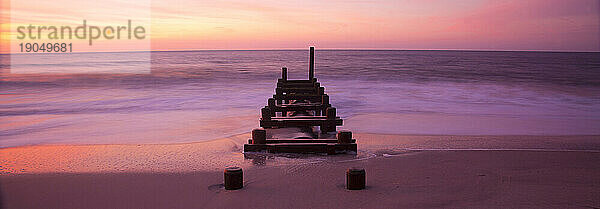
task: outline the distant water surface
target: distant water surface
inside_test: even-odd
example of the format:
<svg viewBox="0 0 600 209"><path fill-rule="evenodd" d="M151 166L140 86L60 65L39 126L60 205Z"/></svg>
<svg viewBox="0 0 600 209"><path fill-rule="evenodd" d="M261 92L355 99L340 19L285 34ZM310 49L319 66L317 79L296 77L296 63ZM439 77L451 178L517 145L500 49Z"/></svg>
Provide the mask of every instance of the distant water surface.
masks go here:
<svg viewBox="0 0 600 209"><path fill-rule="evenodd" d="M0 55L0 148L33 144L171 143L204 141L247 132L258 125L259 109L274 92L275 83L282 66L288 66L290 79L303 79L307 77L308 55L306 50L270 51L210 51L152 52L150 59L135 58L136 53L81 53L74 56L63 56L55 54L41 54L31 57L27 63L9 66L8 55ZM316 50L316 76L325 88L338 112L345 120L345 128L358 132L401 134L487 135L600 135L600 53L519 52L433 51ZM144 62L151 62L151 68L146 71L137 69L144 67ZM22 73L22 69L38 72L48 72L42 74Z"/></svg>

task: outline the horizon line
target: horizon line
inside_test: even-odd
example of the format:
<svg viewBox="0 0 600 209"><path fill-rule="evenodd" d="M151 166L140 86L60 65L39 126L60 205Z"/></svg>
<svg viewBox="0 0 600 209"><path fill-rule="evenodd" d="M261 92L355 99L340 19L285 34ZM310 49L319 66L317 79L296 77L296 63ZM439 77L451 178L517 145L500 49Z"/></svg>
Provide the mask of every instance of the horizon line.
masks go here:
<svg viewBox="0 0 600 209"><path fill-rule="evenodd" d="M527 50L505 49L500 50L488 49L412 49L390 48L321 48L319 49L315 48L315 50L328 51L460 51L483 52L539 52L572 53L600 53L600 51L574 50ZM0 55L7 55L38 54L58 54L81 53L128 53L137 52L141 53L146 52L185 52L208 51L289 51L308 50L305 48L257 48L253 49L179 49L157 50L144 50L134 51L130 50L118 51L92 51L70 52L32 52L4 53L0 53Z"/></svg>

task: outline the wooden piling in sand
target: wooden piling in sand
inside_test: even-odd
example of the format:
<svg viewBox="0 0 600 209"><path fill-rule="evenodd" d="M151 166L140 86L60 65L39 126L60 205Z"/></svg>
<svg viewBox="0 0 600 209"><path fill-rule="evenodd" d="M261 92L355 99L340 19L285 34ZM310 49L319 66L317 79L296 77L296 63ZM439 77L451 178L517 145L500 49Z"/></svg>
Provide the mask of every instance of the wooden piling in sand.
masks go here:
<svg viewBox="0 0 600 209"><path fill-rule="evenodd" d="M224 186L226 190L235 190L243 188L243 172L241 168L237 167L229 167L224 170Z"/></svg>
<svg viewBox="0 0 600 209"><path fill-rule="evenodd" d="M365 189L366 183L366 173L364 169L362 168L351 168L347 170L346 175L346 188L350 190L360 190Z"/></svg>

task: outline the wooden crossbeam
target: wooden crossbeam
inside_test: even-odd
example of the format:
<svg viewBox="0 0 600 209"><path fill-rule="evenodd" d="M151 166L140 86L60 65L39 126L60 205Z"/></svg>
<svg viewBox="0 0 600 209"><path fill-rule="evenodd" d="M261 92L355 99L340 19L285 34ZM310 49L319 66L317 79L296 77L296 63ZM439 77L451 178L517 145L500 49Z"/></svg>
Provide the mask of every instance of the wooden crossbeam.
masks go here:
<svg viewBox="0 0 600 209"><path fill-rule="evenodd" d="M277 87L293 87L291 88L296 87L312 87L315 85L312 83L277 83Z"/></svg>
<svg viewBox="0 0 600 209"><path fill-rule="evenodd" d="M294 111L300 111L313 110L317 111L318 110L325 110L326 108L332 106L329 104L281 104L283 105L268 106L272 112Z"/></svg>
<svg viewBox="0 0 600 209"><path fill-rule="evenodd" d="M276 88L281 88L285 91L287 89L318 89L318 87L315 87L314 85L312 86L290 86L278 87Z"/></svg>
<svg viewBox="0 0 600 209"><path fill-rule="evenodd" d="M311 80L303 80L305 79L299 80L289 80L285 79L285 80L280 78L279 80L278 78L278 83L286 83L290 84L297 83L295 84L300 83L313 83L317 81L317 79L315 78Z"/></svg>
<svg viewBox="0 0 600 209"><path fill-rule="evenodd" d="M333 120L324 118L295 118L300 116L294 117L285 117L285 119L278 117L274 117L268 120L261 118L260 123L260 127L297 127L318 126L333 127L343 125L343 122L341 118L337 117Z"/></svg>
<svg viewBox="0 0 600 209"><path fill-rule="evenodd" d="M308 100L312 102L321 102L322 98L322 95L316 94L285 94L281 95L273 95L273 98L277 100Z"/></svg>
<svg viewBox="0 0 600 209"><path fill-rule="evenodd" d="M317 88L320 87L320 83L318 82L294 82L290 83L286 82L278 82L277 85L278 88L304 88L313 87Z"/></svg>
<svg viewBox="0 0 600 209"><path fill-rule="evenodd" d="M266 144L271 144L290 143L338 143L338 140L336 139L267 139L266 142ZM248 144L253 144L252 141L252 139L248 139ZM349 142L354 143L355 143L357 139L353 139Z"/></svg>
<svg viewBox="0 0 600 209"><path fill-rule="evenodd" d="M319 90L317 89L319 88L311 87L306 88L298 87L300 88L297 87L293 88L282 88L283 93L296 93L313 94L317 94Z"/></svg>
<svg viewBox="0 0 600 209"><path fill-rule="evenodd" d="M342 125L342 120L337 116L336 112L336 108L332 107L328 107L323 111L316 111L317 115L313 116L301 116L287 117L287 111L282 111L282 117L275 117L275 111L271 110L271 107L275 107L277 105L272 104L274 99L270 99L269 106L263 107L261 110L261 122L260 120L261 127L296 127L317 126L321 126L321 131L328 132L335 131L335 126ZM319 112L325 112L324 116L320 116Z"/></svg>
<svg viewBox="0 0 600 209"><path fill-rule="evenodd" d="M259 152L282 153L325 153L329 154L348 153L357 153L357 144L355 143L342 144L336 143L320 143L316 144L312 143L282 143L280 144L244 144L244 152Z"/></svg>
<svg viewBox="0 0 600 209"><path fill-rule="evenodd" d="M313 119L318 120L327 119L327 116L296 116L292 117L271 117L271 120L296 120ZM337 118L339 118L338 116Z"/></svg>
<svg viewBox="0 0 600 209"><path fill-rule="evenodd" d="M285 83L312 83L315 81L313 80L288 80L278 79L278 82Z"/></svg>

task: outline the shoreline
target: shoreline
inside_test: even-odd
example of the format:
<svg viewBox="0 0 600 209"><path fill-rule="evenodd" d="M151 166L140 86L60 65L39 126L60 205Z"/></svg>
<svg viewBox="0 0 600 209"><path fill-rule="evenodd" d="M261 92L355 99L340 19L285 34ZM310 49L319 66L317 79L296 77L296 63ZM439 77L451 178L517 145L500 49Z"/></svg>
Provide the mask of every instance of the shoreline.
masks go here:
<svg viewBox="0 0 600 209"><path fill-rule="evenodd" d="M358 208L478 208L549 208L600 207L600 164L600 154L579 152L486 151L417 151L391 156L380 155L366 160L337 162L325 161L268 166L260 165L244 169L244 189L229 191L222 189L223 171L166 172L144 172L52 173L9 175L0 175L0 188L4 208L188 208L192 207L225 208L237 207L252 208L330 208L335 207ZM356 166L365 168L367 176L367 189L358 191L349 191L344 188L345 170Z"/></svg>
<svg viewBox="0 0 600 209"><path fill-rule="evenodd" d="M88 143L75 143L71 144L67 143L29 144L6 147L0 147L0 150L11 149L18 149L30 147L41 147L64 146L71 146L75 147L80 146L117 146L150 145L175 145L198 144L230 139L235 137L244 136L250 137L251 132L245 132L227 136L220 138L216 138L198 141L184 142L155 143L108 143L104 144ZM574 138L583 137L598 138L600 141L600 135L592 134L555 135L523 134L508 134L504 135L498 134L499 135L491 134L403 134L387 133L365 132L353 133L355 134L362 135L395 136L408 137L541 137L539 138L548 137L559 137Z"/></svg>
<svg viewBox="0 0 600 209"><path fill-rule="evenodd" d="M600 207L600 136L432 136L355 133L359 148L357 155L323 155L243 153L241 145L251 136L247 133L217 140L181 144L77 145L43 145L0 149L0 205L5 209L18 208L224 208L240 207L249 208L487 208L555 208ZM358 191L345 190L345 170L351 167L361 167L366 169L367 189ZM229 191L223 188L223 169L228 166L238 166L244 169L244 189ZM571 151L555 151L561 149L574 149Z"/></svg>
<svg viewBox="0 0 600 209"><path fill-rule="evenodd" d="M202 171L217 171L229 166L239 166L243 169L264 166L270 166L291 165L312 162L322 162L333 163L351 160L362 160L373 157L390 156L409 152L428 151L510 151L569 152L579 152L596 153L600 152L600 136L467 136L445 135L405 135L383 134L355 133L354 137L358 142L358 155L320 155L243 153L242 148L251 134L247 133L230 137L206 141L187 143L163 144L127 144L87 145L38 145L4 148L0 148L0 175L15 175L45 173L137 173L141 172L162 173L180 173Z"/></svg>

